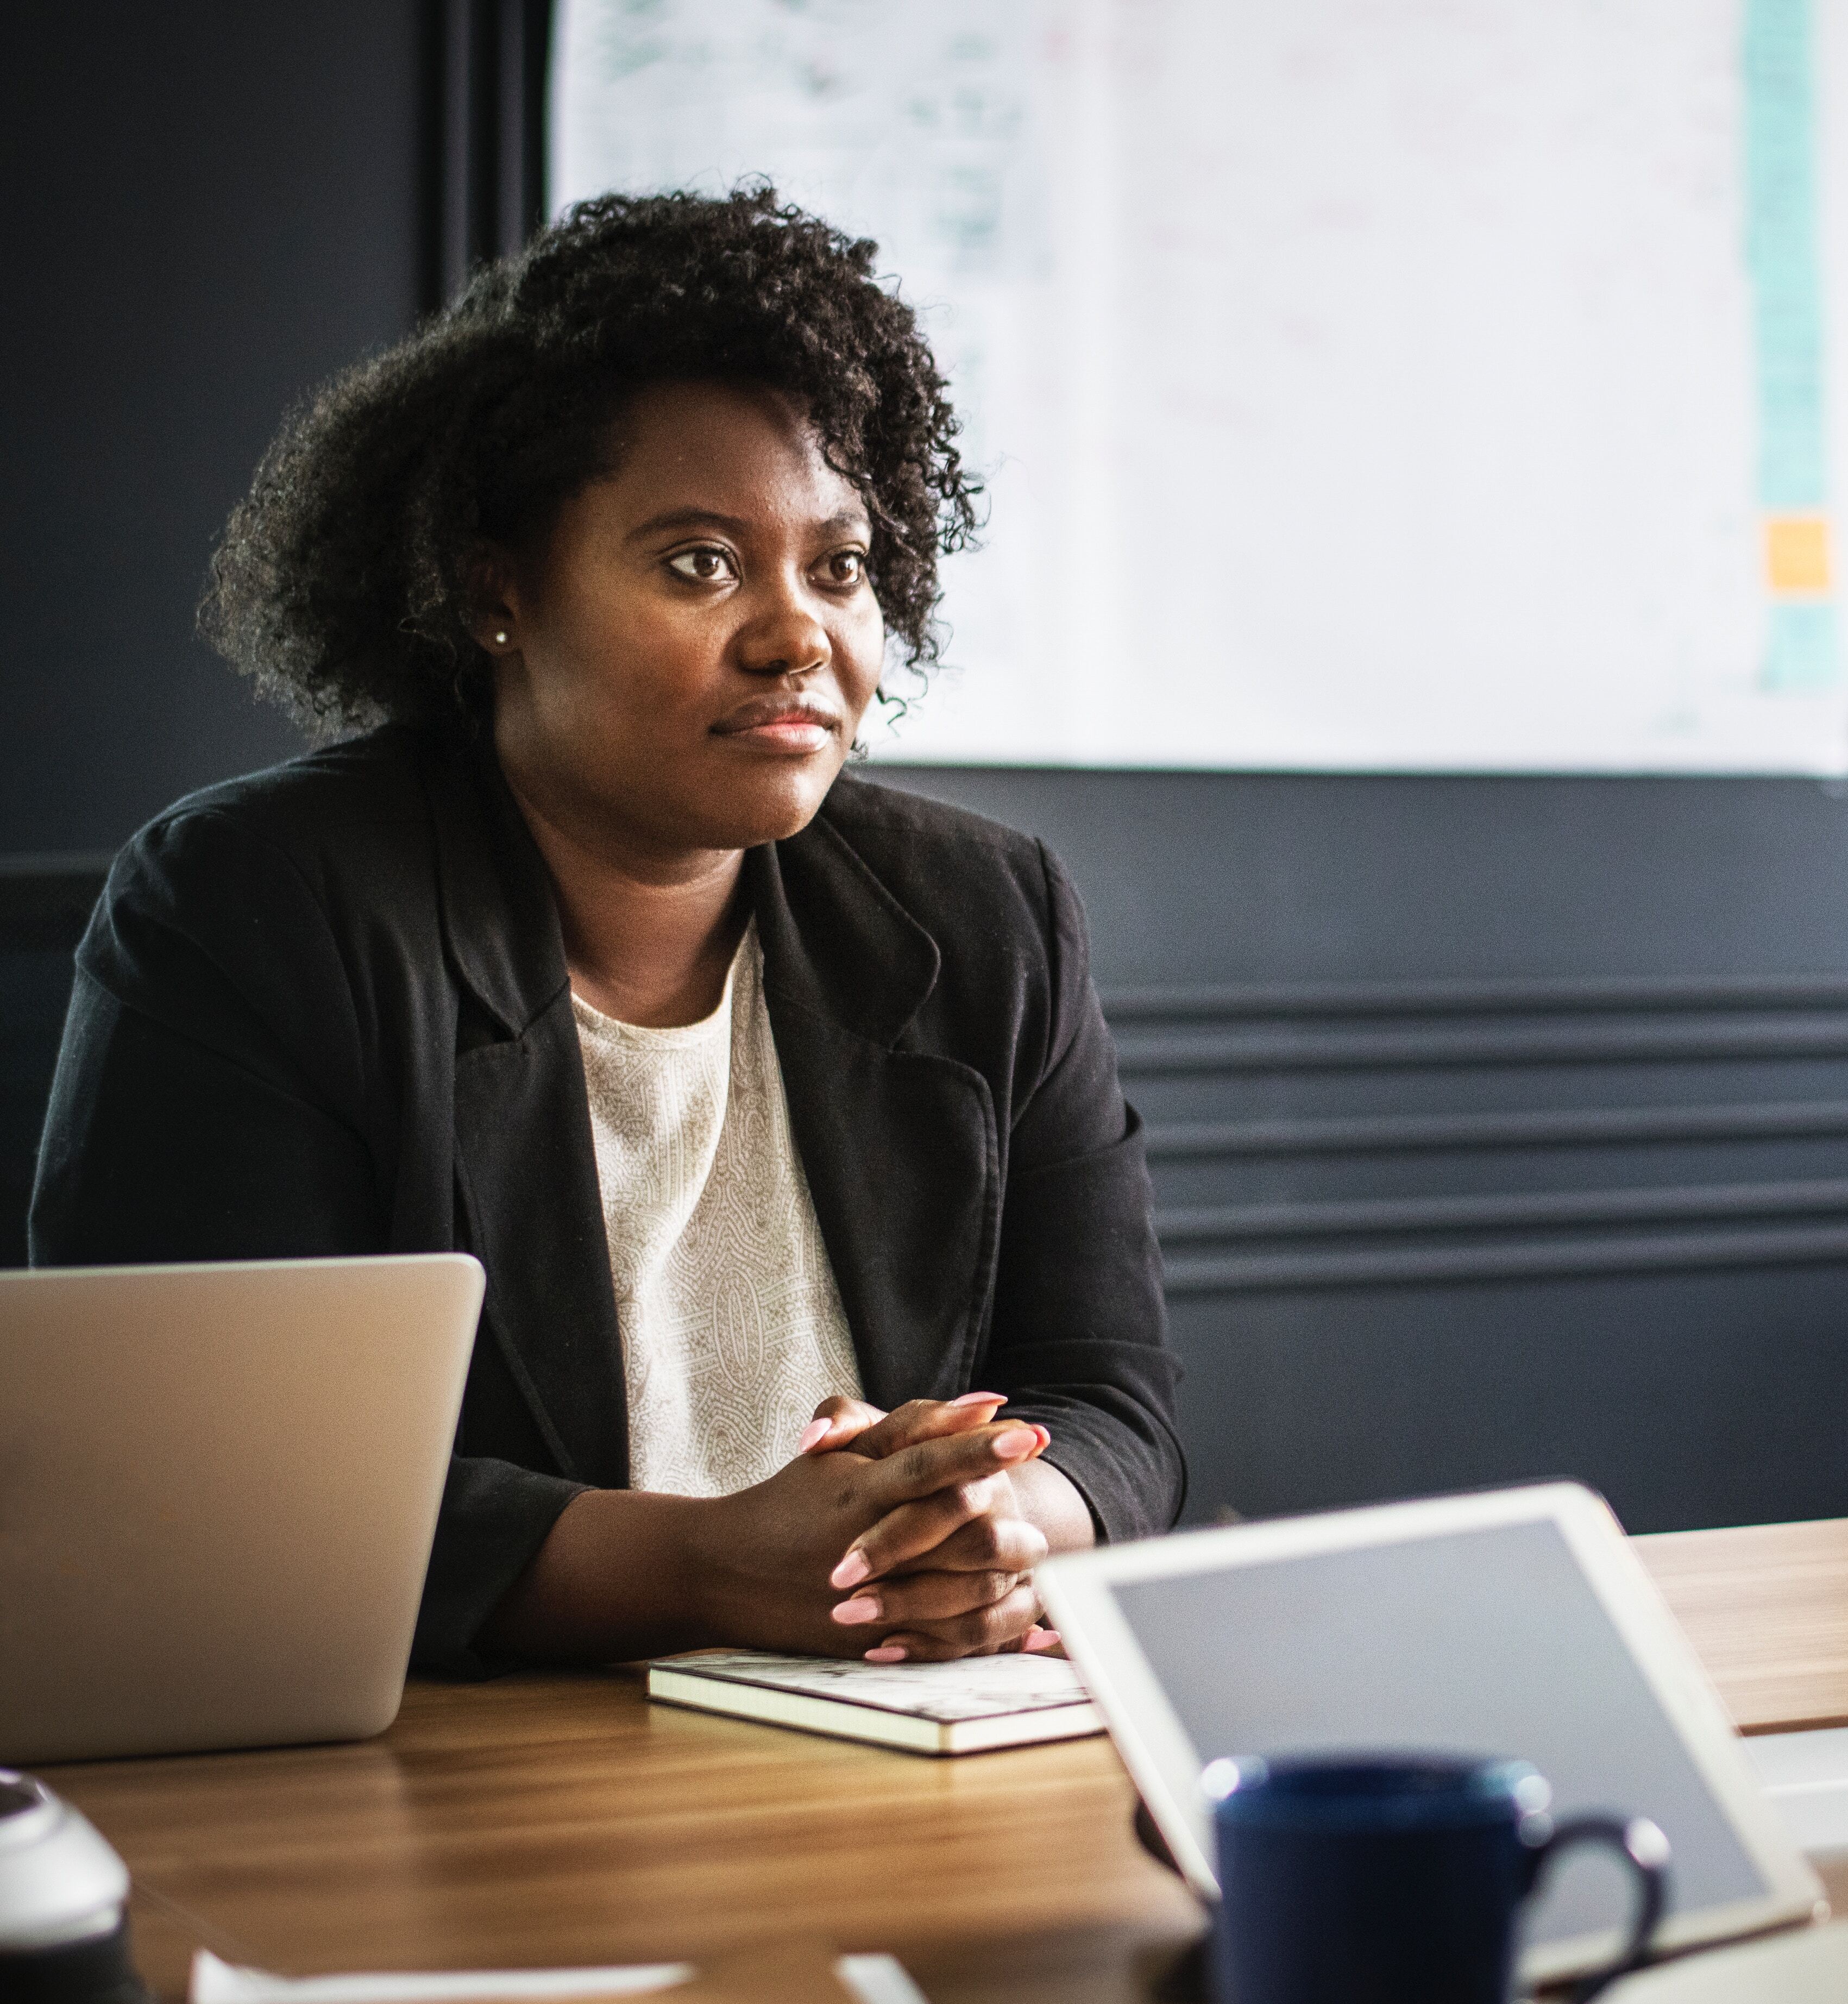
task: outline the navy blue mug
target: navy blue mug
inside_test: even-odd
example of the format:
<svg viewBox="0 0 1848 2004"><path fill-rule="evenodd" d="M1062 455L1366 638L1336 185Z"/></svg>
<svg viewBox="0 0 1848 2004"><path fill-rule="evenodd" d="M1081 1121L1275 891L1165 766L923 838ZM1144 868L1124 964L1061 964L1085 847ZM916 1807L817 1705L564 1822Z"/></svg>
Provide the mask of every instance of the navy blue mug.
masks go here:
<svg viewBox="0 0 1848 2004"><path fill-rule="evenodd" d="M1509 2004L1514 1971L1517 1915L1550 1862L1570 1847L1594 1844L1614 1849L1634 1876L1639 1897L1628 1942L1620 1955L1571 1993L1580 2004L1640 1962L1667 1902L1668 1841L1648 1820L1588 1817L1554 1824L1549 1785L1528 1763L1435 1757L1346 1757L1213 1761L1202 1779L1214 1805L1221 1899L1213 1928L1214 1994L1220 2004Z"/></svg>

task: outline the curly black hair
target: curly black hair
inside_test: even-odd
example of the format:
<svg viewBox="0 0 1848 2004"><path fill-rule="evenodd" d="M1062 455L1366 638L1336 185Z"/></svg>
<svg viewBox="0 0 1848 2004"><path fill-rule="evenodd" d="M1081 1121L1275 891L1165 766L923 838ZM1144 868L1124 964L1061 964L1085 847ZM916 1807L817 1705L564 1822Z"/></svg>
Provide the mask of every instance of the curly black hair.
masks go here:
<svg viewBox="0 0 1848 2004"><path fill-rule="evenodd" d="M830 461L862 494L873 520L869 576L905 664L922 671L937 659L937 558L971 539L979 490L955 447L958 426L913 311L873 278L874 243L850 239L755 184L722 198L607 195L579 205L514 257L483 268L453 302L401 343L342 373L289 417L215 550L199 623L217 650L316 736L394 720L486 714L490 664L469 630L484 545L520 548L571 495L607 469L611 423L628 398L654 382L707 378L761 383L801 401Z"/></svg>

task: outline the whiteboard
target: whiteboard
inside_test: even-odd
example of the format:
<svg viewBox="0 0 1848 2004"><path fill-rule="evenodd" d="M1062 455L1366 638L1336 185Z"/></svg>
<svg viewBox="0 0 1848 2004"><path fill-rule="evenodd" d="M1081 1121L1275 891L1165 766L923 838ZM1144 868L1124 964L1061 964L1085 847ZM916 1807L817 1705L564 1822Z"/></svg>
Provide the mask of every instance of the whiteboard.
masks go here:
<svg viewBox="0 0 1848 2004"><path fill-rule="evenodd" d="M1848 489L1848 385L1839 368L1848 320L1848 0L560 0L553 59L549 183L554 210L606 189L725 188L749 173L880 247L880 269L922 312L990 495L984 547L946 563L947 665L874 755L964 762L1327 770L1814 773L1848 772L1848 694L1835 600L1834 499Z"/></svg>

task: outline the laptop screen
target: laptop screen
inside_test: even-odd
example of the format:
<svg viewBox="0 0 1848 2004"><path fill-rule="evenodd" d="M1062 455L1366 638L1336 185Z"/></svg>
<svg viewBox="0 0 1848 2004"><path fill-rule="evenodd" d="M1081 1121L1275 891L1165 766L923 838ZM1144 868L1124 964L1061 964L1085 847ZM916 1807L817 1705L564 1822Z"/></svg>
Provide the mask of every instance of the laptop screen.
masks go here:
<svg viewBox="0 0 1848 2004"><path fill-rule="evenodd" d="M1652 1817L1672 1845L1671 1907L1684 1911L1766 1896L1768 1887L1555 1524L1526 1522L1114 1585L1115 1599L1202 1764L1216 1757L1347 1750L1430 1750L1525 1758L1552 1784L1556 1817L1595 1811ZM1589 1848L1563 1859L1529 1919L1530 1942L1559 1941L1618 1922L1632 1897L1621 1866Z"/></svg>

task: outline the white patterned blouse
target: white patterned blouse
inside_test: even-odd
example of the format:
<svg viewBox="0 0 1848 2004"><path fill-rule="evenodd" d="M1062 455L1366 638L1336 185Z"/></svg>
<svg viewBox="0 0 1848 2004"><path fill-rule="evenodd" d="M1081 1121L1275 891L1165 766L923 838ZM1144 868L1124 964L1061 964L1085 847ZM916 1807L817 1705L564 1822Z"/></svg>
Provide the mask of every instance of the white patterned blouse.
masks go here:
<svg viewBox="0 0 1848 2004"><path fill-rule="evenodd" d="M717 1010L700 1023L667 1029L633 1025L602 1014L574 996L622 1346L628 1402L631 1487L705 1497L732 1493L765 1478L789 1459L817 1403L833 1393L859 1396L861 1386L852 1339L796 1147L761 982L762 958L754 923L741 941Z"/></svg>

